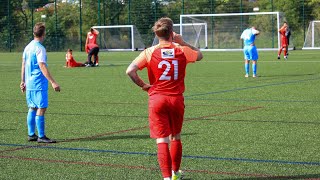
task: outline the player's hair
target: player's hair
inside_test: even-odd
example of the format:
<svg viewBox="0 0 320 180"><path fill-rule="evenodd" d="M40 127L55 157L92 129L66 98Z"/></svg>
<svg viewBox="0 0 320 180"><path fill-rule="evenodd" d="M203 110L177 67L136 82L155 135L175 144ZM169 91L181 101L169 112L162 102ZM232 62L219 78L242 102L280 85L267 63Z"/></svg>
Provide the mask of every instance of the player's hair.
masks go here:
<svg viewBox="0 0 320 180"><path fill-rule="evenodd" d="M72 52L72 49L67 49L67 52Z"/></svg>
<svg viewBox="0 0 320 180"><path fill-rule="evenodd" d="M41 22L37 23L36 23L33 29L33 33L35 37L42 37L45 33L45 24Z"/></svg>
<svg viewBox="0 0 320 180"><path fill-rule="evenodd" d="M166 17L162 17L164 18L161 18L157 21L155 23L153 27L152 28L153 32L159 37L157 38L168 40L170 37L170 35L173 31L173 22L170 18Z"/></svg>

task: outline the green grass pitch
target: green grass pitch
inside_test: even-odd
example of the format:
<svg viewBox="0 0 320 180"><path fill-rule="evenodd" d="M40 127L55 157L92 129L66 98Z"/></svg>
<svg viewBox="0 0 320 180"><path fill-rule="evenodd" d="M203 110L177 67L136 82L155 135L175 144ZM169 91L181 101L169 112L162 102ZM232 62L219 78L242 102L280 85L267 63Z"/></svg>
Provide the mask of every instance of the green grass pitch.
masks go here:
<svg viewBox="0 0 320 180"><path fill-rule="evenodd" d="M276 60L277 55L276 51L259 52L258 71L258 78L244 78L243 52L204 52L204 60L187 66L185 101L186 106L185 119L182 135L183 149L182 169L185 173L185 179L193 180L200 179L320 179L320 51L297 51L290 51L289 61ZM49 70L61 87L61 93L54 92L50 85L49 94L49 107L46 114L46 130L48 137L58 140L60 143L47 145L27 142L27 132L26 121L27 109L24 94L19 90L22 53L0 53L0 125L0 179L137 179L141 180L162 179L157 162L155 140L149 138L147 102L147 94L132 83L125 73L126 68L139 52L100 52L100 68L63 68L65 61L65 52L49 52L48 57ZM74 52L76 61L85 62L86 54L82 52ZM147 71L138 72L147 81Z"/></svg>

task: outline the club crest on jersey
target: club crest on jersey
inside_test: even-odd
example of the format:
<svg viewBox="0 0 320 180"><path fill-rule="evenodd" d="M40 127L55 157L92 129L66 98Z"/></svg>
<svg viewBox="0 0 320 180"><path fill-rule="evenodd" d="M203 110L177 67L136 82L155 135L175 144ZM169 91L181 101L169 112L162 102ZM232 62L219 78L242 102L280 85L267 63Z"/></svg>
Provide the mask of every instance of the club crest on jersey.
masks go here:
<svg viewBox="0 0 320 180"><path fill-rule="evenodd" d="M161 54L162 58L174 58L175 54L174 56L174 49L161 49Z"/></svg>

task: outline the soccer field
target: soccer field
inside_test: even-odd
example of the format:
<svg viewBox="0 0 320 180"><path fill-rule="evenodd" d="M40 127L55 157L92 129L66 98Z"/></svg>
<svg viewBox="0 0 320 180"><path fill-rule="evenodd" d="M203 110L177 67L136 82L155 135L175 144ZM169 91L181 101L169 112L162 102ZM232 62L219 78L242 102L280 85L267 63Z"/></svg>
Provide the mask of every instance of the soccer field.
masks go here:
<svg viewBox="0 0 320 180"><path fill-rule="evenodd" d="M278 60L276 51L259 52L258 69L258 78L244 78L243 52L204 52L204 60L187 66L185 100L186 108L184 125L182 135L183 150L182 169L187 180L236 179L320 179L320 51L298 51L290 51L289 61ZM0 170L0 179L106 179L151 180L162 179L157 162L155 140L149 138L147 101L147 93L138 88L125 73L126 68L139 52L100 52L100 67L63 69L65 62L65 52L53 53L48 54L49 70L61 87L61 92L56 94L49 85L49 107L46 114L46 130L48 137L59 141L55 144L42 144L27 142L26 116L28 111L24 94L20 92L20 74L22 53L0 53L0 99L1 103L0 116ZM86 58L85 52L73 52L76 61L84 62ZM139 73L147 82L147 70Z"/></svg>

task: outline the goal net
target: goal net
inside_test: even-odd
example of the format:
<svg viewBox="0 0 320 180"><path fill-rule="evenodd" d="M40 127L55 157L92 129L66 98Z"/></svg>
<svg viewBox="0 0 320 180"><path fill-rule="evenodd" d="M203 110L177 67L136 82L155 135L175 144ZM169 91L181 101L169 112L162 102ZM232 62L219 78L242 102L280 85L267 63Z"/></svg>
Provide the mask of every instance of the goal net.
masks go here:
<svg viewBox="0 0 320 180"><path fill-rule="evenodd" d="M200 49L204 51L238 51L242 50L243 46L243 41L239 39L244 29L254 26L260 31L260 35L257 38L255 44L259 50L277 50L280 46L280 34L277 32L281 25L285 20L283 15L278 12L256 12L254 13L237 13L215 14L192 14L180 15L180 24L196 24L200 22L205 22L207 26L207 30L206 45L200 39L199 43ZM180 26L180 34L185 38L188 31L189 27L184 26Z"/></svg>
<svg viewBox="0 0 320 180"><path fill-rule="evenodd" d="M92 26L99 31L99 35L97 39L97 42L101 51L133 51L142 50L146 47L145 46L140 35L140 34L137 29L134 25L117 25L113 26Z"/></svg>
<svg viewBox="0 0 320 180"><path fill-rule="evenodd" d="M183 24L174 24L173 27L173 31L179 34L181 34L180 31L181 28L180 27L182 26L184 30L184 34L183 39L190 44L194 46L199 48L202 47L207 47L207 23L205 22L198 21L198 22ZM155 36L154 40L153 41L152 46L157 44L159 43L159 39Z"/></svg>
<svg viewBox="0 0 320 180"><path fill-rule="evenodd" d="M311 21L309 24L308 30L306 36L306 37L303 48L301 49L320 49L320 21Z"/></svg>

